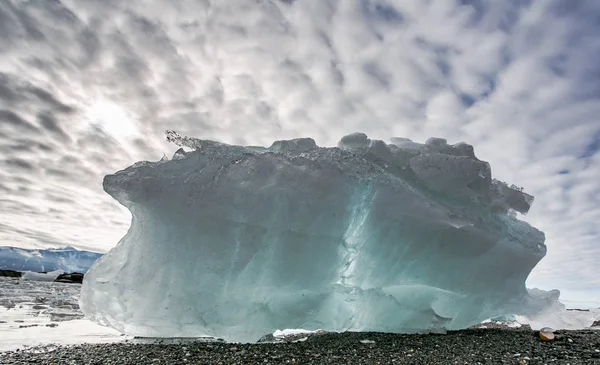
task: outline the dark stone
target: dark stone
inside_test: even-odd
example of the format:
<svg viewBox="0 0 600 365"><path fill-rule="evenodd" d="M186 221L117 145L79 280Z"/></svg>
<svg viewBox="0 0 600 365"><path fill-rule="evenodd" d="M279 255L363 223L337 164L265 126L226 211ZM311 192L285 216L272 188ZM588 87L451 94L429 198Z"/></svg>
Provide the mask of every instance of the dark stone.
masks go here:
<svg viewBox="0 0 600 365"><path fill-rule="evenodd" d="M591 326L592 327L600 327L600 320L597 320L593 322Z"/></svg>
<svg viewBox="0 0 600 365"><path fill-rule="evenodd" d="M0 276L9 277L21 277L22 273L18 271L10 270L0 270Z"/></svg>
<svg viewBox="0 0 600 365"><path fill-rule="evenodd" d="M0 364L65 364L69 363L96 364L114 363L123 364L179 364L183 363L222 364L350 364L374 364L379 363L440 365L473 363L490 364L565 364L578 365L599 364L600 352L595 351L600 340L600 331L558 331L563 337L550 344L535 340L537 331L519 331L500 329L471 329L458 331L449 331L445 334L399 334L368 332L326 333L308 336L306 341L256 344L201 342L175 344L155 342L142 344L126 342L114 344L84 344L72 346L55 346L39 347L32 351L10 351L0 352ZM361 341L366 339L375 342L366 344ZM566 342L569 337L574 342Z"/></svg>
<svg viewBox="0 0 600 365"><path fill-rule="evenodd" d="M75 283L80 284L83 282L84 274L80 273L75 273L65 274L67 273L59 275L54 281L56 282L67 283Z"/></svg>

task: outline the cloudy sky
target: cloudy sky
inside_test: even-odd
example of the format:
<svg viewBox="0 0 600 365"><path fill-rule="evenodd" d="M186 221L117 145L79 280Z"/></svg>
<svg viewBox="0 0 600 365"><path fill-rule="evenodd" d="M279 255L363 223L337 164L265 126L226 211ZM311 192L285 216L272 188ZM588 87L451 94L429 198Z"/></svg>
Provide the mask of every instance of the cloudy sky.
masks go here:
<svg viewBox="0 0 600 365"><path fill-rule="evenodd" d="M143 159L156 160L175 151L164 140L164 129L229 143L269 145L276 139L312 136L319 145L334 145L343 134L361 130L373 138L407 137L422 142L429 136L446 137L450 143L464 141L474 145L478 157L491 163L494 177L523 187L537 199L526 220L547 233L548 254L531 275L528 285L562 290L564 300L600 304L600 2L596 0L160 0L4 0L0 2L0 245L39 247L72 245L78 248L105 251L113 247L128 228L130 215L101 190L102 177Z"/></svg>

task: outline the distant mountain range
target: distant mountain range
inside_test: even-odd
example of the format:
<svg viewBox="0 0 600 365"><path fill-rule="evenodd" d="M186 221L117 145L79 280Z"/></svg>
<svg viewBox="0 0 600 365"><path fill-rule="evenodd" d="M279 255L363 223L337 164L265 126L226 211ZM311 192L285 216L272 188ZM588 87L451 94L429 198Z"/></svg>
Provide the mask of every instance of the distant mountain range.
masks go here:
<svg viewBox="0 0 600 365"><path fill-rule="evenodd" d="M72 247L68 247L55 249L25 249L12 247L0 246L0 270L30 271L37 272L48 272L57 270L61 270L67 273L71 273L76 272L81 273L85 273L95 261L104 254L78 250Z"/></svg>

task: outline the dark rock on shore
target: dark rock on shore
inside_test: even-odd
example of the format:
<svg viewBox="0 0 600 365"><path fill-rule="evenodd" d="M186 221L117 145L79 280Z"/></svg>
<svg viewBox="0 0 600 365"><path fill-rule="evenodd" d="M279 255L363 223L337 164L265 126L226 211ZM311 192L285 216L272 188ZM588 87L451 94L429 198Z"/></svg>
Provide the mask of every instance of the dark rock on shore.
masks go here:
<svg viewBox="0 0 600 365"><path fill-rule="evenodd" d="M76 283L80 284L83 282L84 274L80 273L68 273L70 274L65 273L60 275L54 280L55 282L70 283Z"/></svg>
<svg viewBox="0 0 600 365"><path fill-rule="evenodd" d="M10 270L0 270L0 276L5 277L21 277L22 275L22 273L18 271Z"/></svg>
<svg viewBox="0 0 600 365"><path fill-rule="evenodd" d="M568 364L572 365L589 364L600 364L600 331L556 331L557 337L554 342L541 342L538 337L538 332L528 330L512 331L501 329L468 329L460 331L450 331L445 334L414 334L410 335L364 332L326 333L306 337L305 341L253 344L199 342L182 344L138 344L126 343L95 345L91 344L68 347L56 347L26 351L0 353L0 364L52 363L57 364L234 364L445 364Z"/></svg>

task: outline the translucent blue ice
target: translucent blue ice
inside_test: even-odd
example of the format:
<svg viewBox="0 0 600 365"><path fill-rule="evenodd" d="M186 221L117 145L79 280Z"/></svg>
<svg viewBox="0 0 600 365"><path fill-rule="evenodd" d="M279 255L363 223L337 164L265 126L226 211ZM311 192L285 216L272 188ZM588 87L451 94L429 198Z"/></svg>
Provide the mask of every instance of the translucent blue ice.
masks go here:
<svg viewBox="0 0 600 365"><path fill-rule="evenodd" d="M130 210L133 216L130 230L115 248L98 261L85 276L80 307L89 318L134 336L215 336L234 341L254 341L275 329L296 328L333 330L420 331L463 328L497 315L536 313L551 303L528 295L524 280L546 252L543 233L516 218L515 210L526 214L534 198L493 178L489 164L476 158L472 146L466 144L448 145L444 139L429 139L424 145L396 137L390 145L358 133L343 137L336 148L321 148L310 138L274 142L270 148L236 146L190 138L167 132L167 139L183 147L169 160L142 162L104 178L104 190Z"/></svg>

